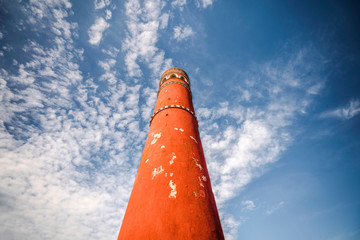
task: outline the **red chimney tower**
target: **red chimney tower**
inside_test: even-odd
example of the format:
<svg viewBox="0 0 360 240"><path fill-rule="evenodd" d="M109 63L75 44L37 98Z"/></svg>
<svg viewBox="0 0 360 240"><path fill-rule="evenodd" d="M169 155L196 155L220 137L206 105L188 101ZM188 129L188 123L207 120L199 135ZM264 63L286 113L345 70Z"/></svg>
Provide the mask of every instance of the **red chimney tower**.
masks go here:
<svg viewBox="0 0 360 240"><path fill-rule="evenodd" d="M189 77L184 70L177 68L171 68L164 72L160 81L158 95L155 109L150 121L150 128L134 184L119 234L118 240L137 240L141 239L158 240L178 240L192 239L199 240L224 239L223 233L210 181L198 130L198 125L192 102Z"/></svg>

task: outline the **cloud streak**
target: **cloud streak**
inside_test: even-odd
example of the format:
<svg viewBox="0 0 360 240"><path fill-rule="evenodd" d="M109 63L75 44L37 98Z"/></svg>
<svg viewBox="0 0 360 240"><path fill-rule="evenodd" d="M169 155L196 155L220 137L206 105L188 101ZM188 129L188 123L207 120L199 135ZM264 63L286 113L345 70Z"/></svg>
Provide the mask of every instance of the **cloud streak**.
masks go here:
<svg viewBox="0 0 360 240"><path fill-rule="evenodd" d="M319 58L313 58L314 50L306 48L294 51L290 54L284 54L276 59L253 67L252 70L241 74L246 80L239 90L240 96L244 90L249 92L246 99L240 97L238 101L252 101L253 106L244 108L240 102L235 101L231 103L225 101L212 108L199 108L197 111L200 121L203 141L210 174L212 178L213 188L217 201L220 207L228 201L239 194L242 189L255 178L261 175L268 165L278 160L281 153L285 151L292 140L293 134L291 127L296 121L297 117L305 113L307 107L312 101L314 94L308 91L321 76L321 70L314 72L314 66L320 66L324 64ZM310 73L305 75L304 71Z"/></svg>
<svg viewBox="0 0 360 240"><path fill-rule="evenodd" d="M184 6L184 4L185 6L187 1L185 0L175 0L171 3L172 7L179 7L182 12Z"/></svg>
<svg viewBox="0 0 360 240"><path fill-rule="evenodd" d="M348 120L354 117L360 113L360 103L359 99L352 99L347 105L346 107L340 107L333 110L328 111L324 112L319 116L322 118L338 118L344 120Z"/></svg>
<svg viewBox="0 0 360 240"><path fill-rule="evenodd" d="M244 200L246 201L242 201L241 203L244 207L241 209L244 211L253 211L256 207L256 206L252 200Z"/></svg>
<svg viewBox="0 0 360 240"><path fill-rule="evenodd" d="M126 84L120 78L115 68L116 60L112 58L99 60L98 65L103 72L99 79L84 77L80 67L84 50L75 48L73 39L76 35L77 25L66 20L73 10L67 1L53 1L43 2L37 1L24 6L26 14L36 34L43 35L47 34L47 45L35 39L29 39L22 49L27 58L13 70L0 69L0 92L1 108L0 135L1 141L0 162L3 167L0 172L0 201L1 217L0 236L5 236L9 239L109 239L117 235L136 172L137 161L140 157L141 145L147 135L140 127L141 112L139 108L140 86L131 82ZM44 33L45 29L53 29L50 33Z"/></svg>
<svg viewBox="0 0 360 240"><path fill-rule="evenodd" d="M196 3L198 7L207 8L207 7L212 5L213 4L213 0L197 0Z"/></svg>
<svg viewBox="0 0 360 240"><path fill-rule="evenodd" d="M96 19L94 24L90 27L88 31L89 39L89 43L97 46L101 42L103 35L104 31L110 26L105 20L104 18L100 17ZM111 18L110 16L109 18Z"/></svg>
<svg viewBox="0 0 360 240"><path fill-rule="evenodd" d="M279 210L281 208L282 208L285 202L283 201L280 202L276 205L274 206L270 209L265 212L267 216L271 215L275 212Z"/></svg>
<svg viewBox="0 0 360 240"><path fill-rule="evenodd" d="M195 34L192 29L189 25L187 25L183 27L179 26L174 27L174 36L173 36L175 40L179 42L182 41L186 40L190 37Z"/></svg>
<svg viewBox="0 0 360 240"><path fill-rule="evenodd" d="M111 1L109 0L95 0L94 2L95 10L101 9L110 5Z"/></svg>
<svg viewBox="0 0 360 240"><path fill-rule="evenodd" d="M127 21L126 19L128 33L127 31L127 36L123 42L122 48L125 53L125 64L127 68L128 75L131 77L140 77L142 73L139 63L145 63L152 71L154 75L160 75L162 70L164 70L172 65L172 59L165 59L165 51L159 49L156 45L158 38L158 30L163 29L167 27L169 15L161 12L165 5L165 2L158 0L149 1L151 0L144 1L143 8L138 0L130 0L125 4Z"/></svg>

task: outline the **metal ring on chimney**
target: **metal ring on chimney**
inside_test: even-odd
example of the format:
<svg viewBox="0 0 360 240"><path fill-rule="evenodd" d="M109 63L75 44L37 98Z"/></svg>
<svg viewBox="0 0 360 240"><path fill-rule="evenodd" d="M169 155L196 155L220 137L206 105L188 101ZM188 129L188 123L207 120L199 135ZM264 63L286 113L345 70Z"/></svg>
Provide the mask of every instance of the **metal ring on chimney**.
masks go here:
<svg viewBox="0 0 360 240"><path fill-rule="evenodd" d="M169 106L165 106L159 109L151 116L150 123L149 125L151 126L152 121L157 114L162 111L170 108L178 108L186 111L192 115L195 119L197 124L198 124L197 118L194 112L190 110L190 109L180 105L167 105Z"/></svg>
<svg viewBox="0 0 360 240"><path fill-rule="evenodd" d="M185 79L185 83L186 81L189 85L190 87L190 81L186 73L184 74L185 73L180 71L175 70L168 72L166 72L161 76L161 79L167 78L163 76L168 76L172 74L177 74L183 76Z"/></svg>
<svg viewBox="0 0 360 240"><path fill-rule="evenodd" d="M178 84L184 87L189 91L190 95L192 95L190 88L185 84L181 82L177 81L171 81L169 82L168 82L162 85L159 89L157 95L159 95L160 91L166 86L170 85L171 84Z"/></svg>
<svg viewBox="0 0 360 240"><path fill-rule="evenodd" d="M175 75L175 77L164 77L160 82L159 86L160 86L166 81L170 79L176 78L181 80L188 84L190 87L190 83L189 80L187 80L182 74L181 77L179 77ZM173 72L168 73L170 74ZM183 79L181 78L182 76L183 78Z"/></svg>
<svg viewBox="0 0 360 240"><path fill-rule="evenodd" d="M182 75L189 80L189 78L186 72L183 70L179 68L173 68L169 69L162 74L161 77L162 79L164 75L168 75L172 73L178 73ZM167 71L170 70L172 71Z"/></svg>

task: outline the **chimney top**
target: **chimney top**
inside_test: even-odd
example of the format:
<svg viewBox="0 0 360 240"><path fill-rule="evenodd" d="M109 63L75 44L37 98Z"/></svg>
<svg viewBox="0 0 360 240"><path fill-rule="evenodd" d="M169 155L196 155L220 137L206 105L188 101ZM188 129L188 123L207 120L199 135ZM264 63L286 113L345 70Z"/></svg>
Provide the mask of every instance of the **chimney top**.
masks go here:
<svg viewBox="0 0 360 240"><path fill-rule="evenodd" d="M182 74L189 82L189 78L186 72L183 70L179 68L174 68L176 67L172 68L171 68L167 70L162 74L161 79L162 79L167 75L173 73L177 73Z"/></svg>

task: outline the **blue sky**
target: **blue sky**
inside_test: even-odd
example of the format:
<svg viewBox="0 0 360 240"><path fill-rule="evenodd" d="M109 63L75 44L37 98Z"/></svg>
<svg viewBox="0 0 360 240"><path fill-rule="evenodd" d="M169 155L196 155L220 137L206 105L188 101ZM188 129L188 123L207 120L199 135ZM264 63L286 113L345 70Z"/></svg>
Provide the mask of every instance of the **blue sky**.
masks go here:
<svg viewBox="0 0 360 240"><path fill-rule="evenodd" d="M116 239L148 131L148 123L155 104L158 82L163 71L171 67L179 67L188 72L191 81L194 105L212 184L225 234L227 239L268 239L351 240L360 239L360 56L359 5L354 1L296 1L144 0L114 1L106 0L84 1L52 0L44 1L0 1L0 195L0 238L5 240L32 239Z"/></svg>

